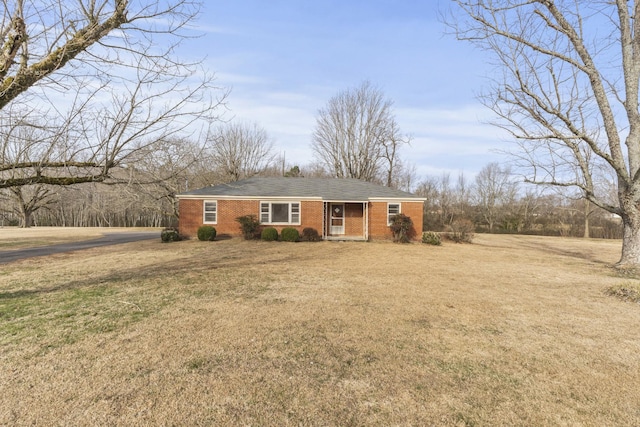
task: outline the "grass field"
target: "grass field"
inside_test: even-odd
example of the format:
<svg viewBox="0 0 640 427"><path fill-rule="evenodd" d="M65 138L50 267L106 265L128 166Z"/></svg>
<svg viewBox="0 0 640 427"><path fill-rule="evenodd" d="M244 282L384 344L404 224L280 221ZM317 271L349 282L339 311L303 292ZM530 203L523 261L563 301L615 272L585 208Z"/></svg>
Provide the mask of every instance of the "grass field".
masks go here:
<svg viewBox="0 0 640 427"><path fill-rule="evenodd" d="M247 242L237 239L215 242L186 241L168 244L149 241L26 260L0 266L0 425L207 425L440 426L530 425L640 426L640 306L605 294L611 286L636 287L640 280L610 267L619 258L619 241L478 235L471 246L446 243L441 247L384 243L283 243Z"/></svg>

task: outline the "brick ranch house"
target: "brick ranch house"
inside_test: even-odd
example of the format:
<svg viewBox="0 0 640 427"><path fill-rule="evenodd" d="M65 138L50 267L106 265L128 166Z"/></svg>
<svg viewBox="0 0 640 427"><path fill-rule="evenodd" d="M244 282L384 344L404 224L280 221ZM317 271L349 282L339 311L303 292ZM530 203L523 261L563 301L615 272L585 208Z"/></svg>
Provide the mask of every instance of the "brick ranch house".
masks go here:
<svg viewBox="0 0 640 427"><path fill-rule="evenodd" d="M203 225L213 225L219 235L241 236L237 217L252 214L256 216L262 225L275 227L279 232L285 227L293 227L301 231L308 227L315 228L324 240L353 240L392 239L392 234L389 228L389 220L394 214L403 213L412 219L414 226L413 234L417 239L422 235L423 207L425 199L410 193L354 179L324 178L250 178L241 181L202 188L177 195L179 202L179 233L192 238L197 235L197 229Z"/></svg>

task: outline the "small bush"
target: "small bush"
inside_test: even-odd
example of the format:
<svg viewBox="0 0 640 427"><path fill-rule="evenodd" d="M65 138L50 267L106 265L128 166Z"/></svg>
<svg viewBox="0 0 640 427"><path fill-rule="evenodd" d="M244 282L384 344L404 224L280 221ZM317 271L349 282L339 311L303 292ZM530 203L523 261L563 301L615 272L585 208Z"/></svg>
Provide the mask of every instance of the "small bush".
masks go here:
<svg viewBox="0 0 640 427"><path fill-rule="evenodd" d="M431 231L427 232L424 232L422 236L422 243L439 246L441 245L441 238L439 234L435 232Z"/></svg>
<svg viewBox="0 0 640 427"><path fill-rule="evenodd" d="M216 236L217 233L215 228L211 226L206 225L200 226L197 231L197 236L200 241L211 241L215 240Z"/></svg>
<svg viewBox="0 0 640 427"><path fill-rule="evenodd" d="M320 240L320 236L317 230L313 228L309 227L307 227L302 230L301 240L306 241L313 242L318 241Z"/></svg>
<svg viewBox="0 0 640 427"><path fill-rule="evenodd" d="M240 224L240 228L243 236L245 240L252 240L256 239L260 237L260 223L255 215L247 215L236 218L236 221Z"/></svg>
<svg viewBox="0 0 640 427"><path fill-rule="evenodd" d="M474 224L470 220L464 219L460 219L458 220L454 220L448 228L448 232L445 234L446 238L454 242L459 243L472 243L473 238L475 229Z"/></svg>
<svg viewBox="0 0 640 427"><path fill-rule="evenodd" d="M272 227L267 227L262 230L261 235L261 239L264 241L276 241L278 238L278 233L276 229Z"/></svg>
<svg viewBox="0 0 640 427"><path fill-rule="evenodd" d="M300 236L298 230L295 228L291 227L287 227L281 230L281 237L283 241L293 242L297 242L298 241Z"/></svg>
<svg viewBox="0 0 640 427"><path fill-rule="evenodd" d="M177 241L178 241L182 240L177 229L172 227L164 228L161 232L161 241L165 243Z"/></svg>
<svg viewBox="0 0 640 427"><path fill-rule="evenodd" d="M393 234L394 238L394 242L405 243L409 243L412 236L410 235L413 225L411 218L401 213L396 215L391 218L392 224L391 222L390 228Z"/></svg>

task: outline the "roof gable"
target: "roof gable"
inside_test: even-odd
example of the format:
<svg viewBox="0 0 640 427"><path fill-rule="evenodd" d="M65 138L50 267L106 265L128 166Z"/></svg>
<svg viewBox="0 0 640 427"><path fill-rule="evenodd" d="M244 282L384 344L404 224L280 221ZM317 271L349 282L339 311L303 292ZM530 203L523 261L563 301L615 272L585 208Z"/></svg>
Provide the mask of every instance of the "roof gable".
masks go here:
<svg viewBox="0 0 640 427"><path fill-rule="evenodd" d="M231 183L215 185L179 194L177 198L216 197L243 198L318 198L328 201L367 201L373 199L414 199L418 201L425 200L413 194L368 182L355 179L327 178L259 178L255 177Z"/></svg>

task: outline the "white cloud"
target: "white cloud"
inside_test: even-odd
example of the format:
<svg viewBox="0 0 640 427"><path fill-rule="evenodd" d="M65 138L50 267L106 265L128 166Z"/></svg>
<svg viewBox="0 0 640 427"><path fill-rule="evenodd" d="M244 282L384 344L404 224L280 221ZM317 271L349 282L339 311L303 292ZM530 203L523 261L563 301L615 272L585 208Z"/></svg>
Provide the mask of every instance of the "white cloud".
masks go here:
<svg viewBox="0 0 640 427"><path fill-rule="evenodd" d="M444 172L456 175L461 172L470 175L477 173L483 166L492 161L497 161L501 156L496 152L505 147L507 135L496 127L486 123L491 117L490 111L482 106L464 105L458 108L396 109L396 116L403 131L413 136L413 140L410 147L405 151L405 156L413 162L421 175L439 175Z"/></svg>
<svg viewBox="0 0 640 427"><path fill-rule="evenodd" d="M266 84L267 80L263 77L258 76L254 75L234 73L219 72L215 72L216 79L221 85L231 87L238 84L256 85L257 84Z"/></svg>

